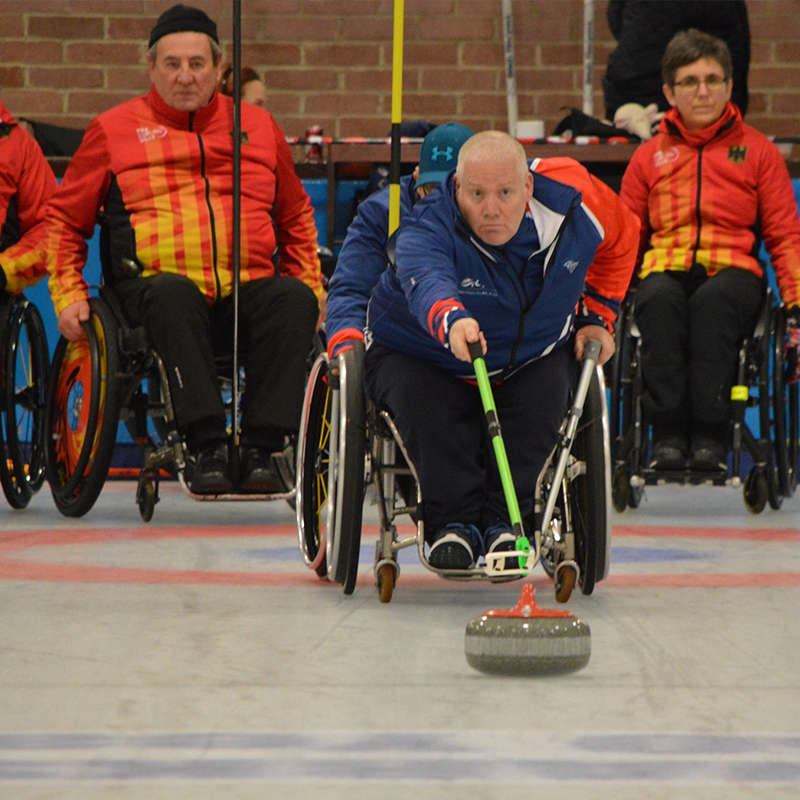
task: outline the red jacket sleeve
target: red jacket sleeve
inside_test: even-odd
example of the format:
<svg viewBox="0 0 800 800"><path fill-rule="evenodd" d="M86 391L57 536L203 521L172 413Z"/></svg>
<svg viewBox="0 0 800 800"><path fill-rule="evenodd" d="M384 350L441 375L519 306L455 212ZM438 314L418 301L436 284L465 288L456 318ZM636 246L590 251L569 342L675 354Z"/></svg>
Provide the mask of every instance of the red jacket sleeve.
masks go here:
<svg viewBox="0 0 800 800"><path fill-rule="evenodd" d="M757 189L761 231L765 247L769 253L776 276L782 300L789 307L800 306L800 219L788 169L776 146L764 147Z"/></svg>
<svg viewBox="0 0 800 800"><path fill-rule="evenodd" d="M641 262L641 257L649 243L650 230L649 211L649 201L651 189L643 167L645 155L650 153L650 147L641 146L635 152L623 175L620 192L620 196L623 202L636 216L640 223L640 234L637 260L637 264Z"/></svg>
<svg viewBox="0 0 800 800"><path fill-rule="evenodd" d="M612 189L589 173L579 162L569 158L542 159L536 167L537 172L571 186L581 192L584 207L598 222L604 231L603 239L587 272L586 288L582 302L588 312L599 315L611 331L620 305L627 292L636 262L638 249L640 224L636 217L625 205Z"/></svg>
<svg viewBox="0 0 800 800"><path fill-rule="evenodd" d="M21 236L19 240L3 251L0 262L7 279L6 291L15 294L36 283L47 274L43 244L46 207L57 187L56 179L39 146L31 136L20 127L14 126L9 141L18 152L18 172L16 197Z"/></svg>
<svg viewBox="0 0 800 800"><path fill-rule="evenodd" d="M317 250L317 232L310 200L296 172L290 149L278 124L273 119L274 135L277 150L276 183L276 193L273 211L273 219L276 224L280 259L280 270L282 274L298 278L312 288L319 299L322 293L321 267Z"/></svg>
<svg viewBox="0 0 800 800"><path fill-rule="evenodd" d="M80 147L72 158L60 185L49 207L46 232L47 265L50 276L50 290L57 316L73 302L88 299L88 287L82 275L87 255L87 241L93 235L98 213L107 194L111 181L106 136L100 124L95 121L87 128Z"/></svg>

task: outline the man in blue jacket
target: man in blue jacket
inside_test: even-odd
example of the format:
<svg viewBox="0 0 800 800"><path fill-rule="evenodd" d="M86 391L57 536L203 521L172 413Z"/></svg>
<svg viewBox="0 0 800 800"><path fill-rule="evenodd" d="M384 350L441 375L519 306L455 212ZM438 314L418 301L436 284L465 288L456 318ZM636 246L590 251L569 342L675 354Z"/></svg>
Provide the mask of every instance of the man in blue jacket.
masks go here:
<svg viewBox="0 0 800 800"><path fill-rule="evenodd" d="M326 315L326 330L329 356L332 358L356 340L364 341L363 330L366 324L367 306L371 293L387 266L386 246L389 235L389 186L364 199L359 206L357 214L349 228L338 258L336 268L329 284ZM448 122L437 126L425 136L420 151L420 160L412 175L400 179L400 213L401 219L409 213L415 202L432 192L455 167L461 146L475 133L470 128L455 122Z"/></svg>
<svg viewBox="0 0 800 800"><path fill-rule="evenodd" d="M576 372L574 362L590 338L602 342L601 364L613 354L613 322L635 266L639 223L613 192L572 159L546 159L528 165L523 147L504 132L488 131L474 135L461 149L456 172L447 177L440 190L419 201L402 222L397 238L396 269L384 272L369 302L365 375L368 396L392 414L420 477L430 564L437 569L471 569L481 554L515 548L497 467L488 447L483 413L468 352L468 343L480 342L486 358L523 518L531 514L535 481L555 443Z"/></svg>

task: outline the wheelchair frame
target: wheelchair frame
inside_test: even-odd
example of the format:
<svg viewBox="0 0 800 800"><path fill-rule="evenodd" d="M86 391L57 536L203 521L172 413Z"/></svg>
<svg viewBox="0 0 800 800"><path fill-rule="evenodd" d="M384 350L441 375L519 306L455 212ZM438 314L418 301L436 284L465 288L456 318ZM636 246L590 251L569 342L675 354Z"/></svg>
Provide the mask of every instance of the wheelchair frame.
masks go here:
<svg viewBox="0 0 800 800"><path fill-rule="evenodd" d="M617 512L639 507L646 486L667 483L742 486L744 503L751 513L761 513L768 504L777 511L784 499L792 496L797 485L800 450L798 384L787 384L783 348L786 320L783 304L776 304L772 291L768 288L753 333L743 341L739 353L736 385L732 389L731 447L728 471L718 473L689 470L657 470L649 467L651 436L642 401L644 391L641 364L641 340L633 318L633 302L630 297L623 307L617 335L617 348L611 370L611 435L614 453L613 502ZM758 435L746 424L745 413L748 408L758 409ZM742 457L746 452L754 464L742 481Z"/></svg>
<svg viewBox="0 0 800 800"><path fill-rule="evenodd" d="M9 504L16 509L24 509L44 482L44 428L43 424L46 378L49 367L49 354L45 329L38 308L22 295L5 297L0 310L0 360L2 379L0 383L0 396L2 400L0 435L3 451L0 460L0 483Z"/></svg>
<svg viewBox="0 0 800 800"><path fill-rule="evenodd" d="M134 441L143 450L143 464L139 472L136 499L142 519L149 522L159 498L159 481L163 474L176 476L183 491L197 500L292 500L294 496L293 476L288 465L279 470L287 490L272 494L238 493L199 495L191 492L184 477L187 464L185 446L176 428L165 370L160 358L150 347L143 327L129 327L114 293L100 286L99 295L90 300L91 318L84 326L86 337L72 343L61 337L56 348L48 382L44 428L48 433L45 459L47 476L57 508L66 516L81 516L93 508L108 475L120 421L125 423ZM293 463L293 456L286 454L287 463ZM224 392L227 378L221 374Z"/></svg>
<svg viewBox="0 0 800 800"><path fill-rule="evenodd" d="M431 566L426 557L421 489L416 471L391 416L365 400L363 386L363 345L340 352L332 370L326 354L320 354L311 371L303 409L298 447L296 514L299 542L303 562L321 578L342 584L345 595L354 592L358 571L363 505L368 485L374 486L380 526L373 569L380 602L390 602L400 571L397 556L400 550L415 546L422 565L431 572L456 580L508 581L528 575L539 561L555 583L556 600L566 602L577 584L586 595L608 574L610 546L610 452L603 372L594 366L585 378L585 418L578 424L584 403L574 404L561 426L558 441L536 485L533 519L524 521L532 531L530 549L517 551L523 565L517 570L500 568L508 553L492 554L485 565L466 570L441 570ZM410 515L415 527L413 535L399 537L396 519Z"/></svg>

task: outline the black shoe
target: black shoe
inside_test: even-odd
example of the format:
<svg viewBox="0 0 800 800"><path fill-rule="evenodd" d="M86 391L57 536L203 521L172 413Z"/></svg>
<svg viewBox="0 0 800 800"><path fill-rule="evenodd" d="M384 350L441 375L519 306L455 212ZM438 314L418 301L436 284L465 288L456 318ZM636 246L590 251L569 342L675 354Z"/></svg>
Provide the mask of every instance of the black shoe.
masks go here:
<svg viewBox="0 0 800 800"><path fill-rule="evenodd" d="M712 472L727 471L727 459L728 451L726 446L717 440L706 437L693 437L692 448L689 458L689 465L691 470Z"/></svg>
<svg viewBox="0 0 800 800"><path fill-rule="evenodd" d="M686 466L688 447L687 441L683 438L679 436L668 436L660 439L654 444L650 466L650 468L658 470L684 470Z"/></svg>
<svg viewBox="0 0 800 800"><path fill-rule="evenodd" d="M232 484L228 476L228 450L226 442L202 448L198 453L194 470L189 486L193 494L221 494L231 491Z"/></svg>
<svg viewBox="0 0 800 800"><path fill-rule="evenodd" d="M496 562L501 564L501 569L515 569L519 567L519 558L516 552L516 537L510 529L510 525L501 522L490 527L484 534L484 542L486 554L503 551L509 551L515 555Z"/></svg>
<svg viewBox="0 0 800 800"><path fill-rule="evenodd" d="M241 490L248 493L273 494L286 491L270 452L254 447L242 448L241 457L242 475Z"/></svg>
<svg viewBox="0 0 800 800"><path fill-rule="evenodd" d="M476 560L475 553L480 537L478 530L474 525L463 525L456 522L445 526L436 535L432 543L428 558L429 564L436 569L451 569L464 570L471 569L475 566Z"/></svg>

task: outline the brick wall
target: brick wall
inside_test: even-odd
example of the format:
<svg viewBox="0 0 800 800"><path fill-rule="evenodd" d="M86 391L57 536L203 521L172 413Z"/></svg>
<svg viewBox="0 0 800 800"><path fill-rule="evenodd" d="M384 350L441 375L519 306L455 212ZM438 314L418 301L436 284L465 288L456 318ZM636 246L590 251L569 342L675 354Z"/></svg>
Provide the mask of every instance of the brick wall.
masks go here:
<svg viewBox="0 0 800 800"><path fill-rule="evenodd" d="M243 0L243 61L264 74L272 111L287 134L300 136L310 124L321 124L329 136L384 136L388 131L391 112L392 0ZM119 102L147 90L149 83L144 63L145 43L155 18L175 0L0 0L0 96L14 114L82 129L93 116ZM439 121L452 117L479 129L507 127L500 0L405 0L405 25L403 117ZM582 106L583 0L514 0L519 118L543 118L549 133L563 116L562 106ZM749 0L752 41L749 122L767 134L800 137L800 0ZM608 53L615 47L605 20L606 0L595 0L595 111L602 114L600 83ZM217 19L222 39L231 43L231 0L189 0Z"/></svg>

